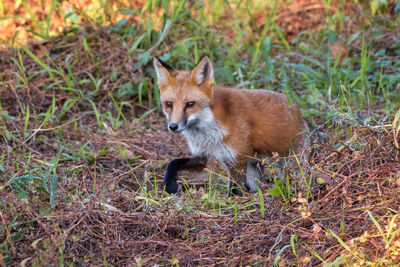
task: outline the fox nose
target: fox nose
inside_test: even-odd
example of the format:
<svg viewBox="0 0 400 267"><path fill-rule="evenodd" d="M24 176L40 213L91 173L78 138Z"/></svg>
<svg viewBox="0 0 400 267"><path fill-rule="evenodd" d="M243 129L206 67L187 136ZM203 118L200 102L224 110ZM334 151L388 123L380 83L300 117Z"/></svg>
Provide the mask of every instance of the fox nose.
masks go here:
<svg viewBox="0 0 400 267"><path fill-rule="evenodd" d="M176 131L178 128L178 124L174 123L172 123L168 125L169 129L172 131Z"/></svg>

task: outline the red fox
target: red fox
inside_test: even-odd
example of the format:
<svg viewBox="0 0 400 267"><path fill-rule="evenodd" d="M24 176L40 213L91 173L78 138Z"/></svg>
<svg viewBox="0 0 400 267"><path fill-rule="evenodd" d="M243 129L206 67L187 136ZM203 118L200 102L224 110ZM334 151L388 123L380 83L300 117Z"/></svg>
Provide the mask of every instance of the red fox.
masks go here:
<svg viewBox="0 0 400 267"><path fill-rule="evenodd" d="M251 192L258 189L256 180L262 175L257 172L257 161L252 160L255 154L269 156L276 152L283 156L287 156L291 148L297 154L307 147L307 134L309 130L306 122L302 116L298 106L292 101L288 100L284 94L267 90L251 90L214 86L214 73L211 61L206 55L197 64L192 71L175 70L164 62L155 57L154 64L160 90L160 98L164 114L167 118L168 129L173 132L183 134L194 157L174 159L167 165L164 181L164 185L167 192L171 194L178 192L177 176L180 170L191 170L200 171L204 169L208 162L216 160L223 166L229 179L229 188L231 193L236 194L241 193L234 187L235 169L247 166L246 182Z"/></svg>

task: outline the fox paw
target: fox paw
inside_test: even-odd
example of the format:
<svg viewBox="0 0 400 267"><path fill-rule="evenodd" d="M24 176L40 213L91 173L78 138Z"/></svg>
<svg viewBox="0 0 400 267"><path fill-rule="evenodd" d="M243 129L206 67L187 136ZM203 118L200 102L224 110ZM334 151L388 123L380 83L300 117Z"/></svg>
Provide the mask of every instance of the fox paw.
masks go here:
<svg viewBox="0 0 400 267"><path fill-rule="evenodd" d="M235 187L231 188L228 192L228 197L241 196L243 196L243 194L241 190Z"/></svg>
<svg viewBox="0 0 400 267"><path fill-rule="evenodd" d="M164 184L166 192L170 194L176 194L178 193L180 188L179 185L176 180L172 181L169 181L165 183Z"/></svg>

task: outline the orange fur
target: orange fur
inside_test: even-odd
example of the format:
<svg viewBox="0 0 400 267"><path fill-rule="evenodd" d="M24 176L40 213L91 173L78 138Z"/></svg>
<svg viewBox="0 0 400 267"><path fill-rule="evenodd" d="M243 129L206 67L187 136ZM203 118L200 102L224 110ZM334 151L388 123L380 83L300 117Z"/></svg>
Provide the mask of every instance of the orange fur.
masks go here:
<svg viewBox="0 0 400 267"><path fill-rule="evenodd" d="M211 109L217 121L226 129L228 133L224 140L229 145L238 153L238 161L242 161L247 156L252 156L256 153L260 154L269 155L276 152L283 156L288 154L292 143L294 141L294 151L299 153L305 141L305 135L298 135L307 128L306 124L297 105L293 103L289 105L288 100L284 94L266 90L250 90L230 88L216 86L214 89L214 94L211 100Z"/></svg>

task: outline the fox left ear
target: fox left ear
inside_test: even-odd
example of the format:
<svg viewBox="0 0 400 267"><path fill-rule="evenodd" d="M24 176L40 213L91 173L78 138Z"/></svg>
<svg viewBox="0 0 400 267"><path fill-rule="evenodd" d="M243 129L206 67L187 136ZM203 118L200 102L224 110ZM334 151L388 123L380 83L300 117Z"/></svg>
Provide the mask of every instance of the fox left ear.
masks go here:
<svg viewBox="0 0 400 267"><path fill-rule="evenodd" d="M205 84L210 85L212 85L214 81L213 71L213 67L211 62L208 57L209 56L204 56L197 64L194 68L191 73L191 80L195 82L198 86Z"/></svg>
<svg viewBox="0 0 400 267"><path fill-rule="evenodd" d="M170 66L158 58L154 56L153 61L155 70L156 70L158 82L160 84L166 84L169 82L170 78L170 71L174 71L174 69Z"/></svg>

